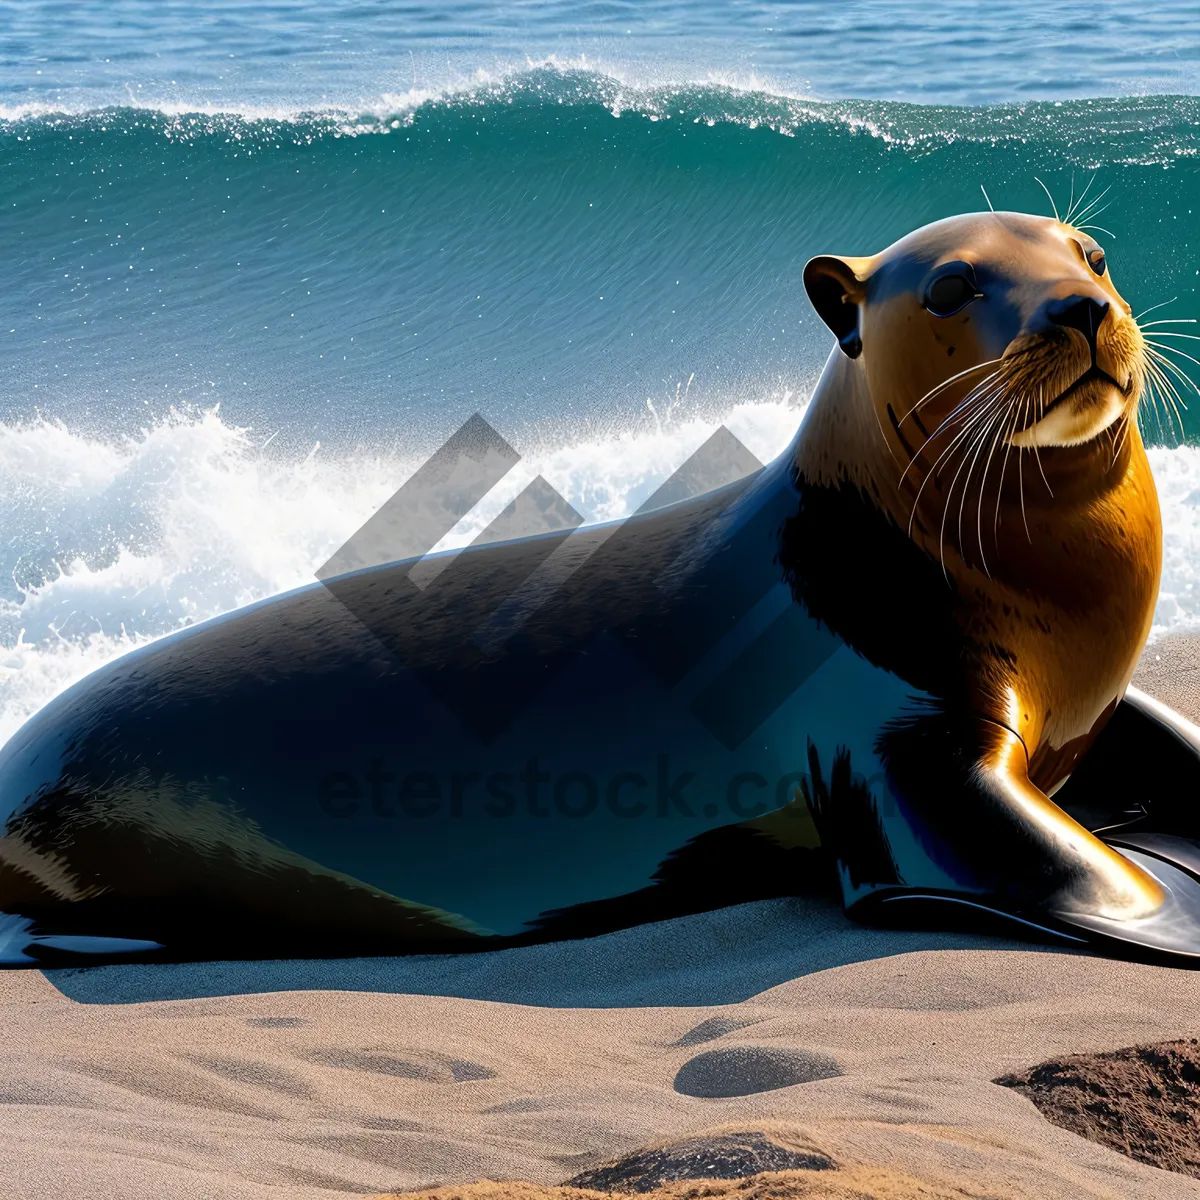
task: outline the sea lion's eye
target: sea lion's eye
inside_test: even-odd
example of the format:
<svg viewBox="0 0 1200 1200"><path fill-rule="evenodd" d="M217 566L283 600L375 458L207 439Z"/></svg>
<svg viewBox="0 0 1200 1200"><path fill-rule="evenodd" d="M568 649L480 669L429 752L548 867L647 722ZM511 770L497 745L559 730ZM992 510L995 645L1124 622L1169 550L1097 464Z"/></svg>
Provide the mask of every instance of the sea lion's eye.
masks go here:
<svg viewBox="0 0 1200 1200"><path fill-rule="evenodd" d="M973 275L964 270L945 273L934 279L927 288L924 307L937 317L947 317L955 314L980 295Z"/></svg>
<svg viewBox="0 0 1200 1200"><path fill-rule="evenodd" d="M1089 265L1097 276L1104 276L1106 269L1106 259L1103 251L1098 247L1087 253L1086 257Z"/></svg>

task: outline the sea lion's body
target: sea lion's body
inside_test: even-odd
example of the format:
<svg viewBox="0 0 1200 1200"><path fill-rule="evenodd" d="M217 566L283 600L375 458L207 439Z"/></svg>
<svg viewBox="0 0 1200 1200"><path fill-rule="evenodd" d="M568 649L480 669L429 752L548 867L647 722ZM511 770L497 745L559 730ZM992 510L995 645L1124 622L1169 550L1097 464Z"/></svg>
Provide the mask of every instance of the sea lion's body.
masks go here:
<svg viewBox="0 0 1200 1200"><path fill-rule="evenodd" d="M9 963L126 955L195 958L455 951L584 934L766 896L832 889L861 914L967 904L1064 936L1184 955L1200 954L1200 887L1193 878L1200 730L1127 690L1157 594L1161 534L1149 466L1128 409L1112 396L1013 412L1005 437L1042 446L1039 484L985 472L976 497L938 478L910 424L913 401L953 373L916 345L891 360L870 351L880 313L903 320L909 263L941 258L916 236L871 263L869 301L840 266L819 267L809 292L840 339L793 444L777 461L715 491L643 513L621 526L469 547L423 588L412 584L413 560L368 567L184 631L107 665L48 705L0 751L0 906ZM964 349L958 363L1000 361L987 331L939 324ZM1162 771L1161 793L1130 795L1130 781L1152 781ZM1084 828L1114 830L1120 853ZM954 236L980 242L993 235L972 225ZM1093 414L1113 436L1085 436ZM1133 375L1113 395L1136 398Z"/></svg>
<svg viewBox="0 0 1200 1200"><path fill-rule="evenodd" d="M622 545L594 551L610 529L580 530L568 547L583 563L552 604L542 603L498 654L481 661L464 651L460 609L437 590L402 592L411 563L384 566L302 590L192 629L117 660L50 705L7 746L0 773L30 801L10 817L1 849L6 912L34 919L40 936L122 937L158 943L176 955L336 954L473 948L516 938L569 936L791 890L837 890L798 784L810 773L809 740L829 773L841 751L859 778L880 773L872 743L913 694L898 678L863 659L800 610L776 561L779 533L797 499L781 462L743 484L643 516L618 530ZM523 573L522 554L537 556L537 540L466 550L454 564L456 581L488 613ZM407 666L381 642L373 608L392 629L421 625L420 660ZM704 536L712 542L699 568L675 590L665 586L669 569ZM671 881L655 888L655 871L700 834L708 837ZM754 820L783 807L776 830L759 831ZM746 617L722 655L726 618Z"/></svg>

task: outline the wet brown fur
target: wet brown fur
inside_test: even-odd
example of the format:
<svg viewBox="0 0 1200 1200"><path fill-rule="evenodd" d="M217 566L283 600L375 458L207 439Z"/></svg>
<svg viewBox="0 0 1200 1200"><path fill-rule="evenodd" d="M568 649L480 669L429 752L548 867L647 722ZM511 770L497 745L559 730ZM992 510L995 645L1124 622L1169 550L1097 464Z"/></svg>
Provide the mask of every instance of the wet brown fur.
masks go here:
<svg viewBox="0 0 1200 1200"><path fill-rule="evenodd" d="M920 547L943 564L948 578L972 603L965 606L968 640L1002 649L973 690L978 712L1018 733L1030 757L1031 779L1046 792L1060 784L1125 691L1150 628L1161 572L1162 536L1157 494L1135 418L1144 378L1142 336L1108 274L1095 277L1078 247L1086 235L1048 219L990 213L938 223L904 239L876 258L849 260L861 283L863 351L856 360L837 352L824 371L809 413L796 467L811 482L850 482L864 489ZM1053 340L1023 332L1000 347L976 303L948 319L931 315L910 288L887 289L888 266L916 255L936 261L995 259L1011 278L1004 302L1030 313L1047 297L1093 292L1111 304L1097 337L1097 365L1131 386L1117 421L1077 446L1007 447L1002 434L1034 426L1038 411L1089 369L1090 353L1081 334L1067 333ZM929 437L981 378L969 375L914 411L922 396L954 374L1000 355L1011 394L986 472L987 446L979 449L974 472L953 448L933 473L932 468L956 432L953 425ZM1074 401L1081 410L1101 404L1089 382ZM883 275L880 302L872 300L872 280Z"/></svg>
<svg viewBox="0 0 1200 1200"><path fill-rule="evenodd" d="M1150 629L1161 569L1162 535L1157 495L1135 416L1150 371L1140 330L1107 271L1099 277L1088 263L1091 235L1056 220L1009 213L985 213L951 219L920 229L873 258L813 260L805 271L811 296L842 341L825 367L797 442L796 475L810 486L854 486L937 563L960 601L952 607L960 644L986 648L983 656L964 656L961 693L972 711L997 727L994 744L979 764L1059 839L1080 849L1104 884L1091 900L1114 913L1146 912L1162 898L1156 884L1080 828L1048 799L1100 731L1128 685ZM923 305L923 287L940 265L960 261L976 266L982 295L951 317L938 317ZM1085 334L1046 322L1046 304L1080 295L1109 305L1095 337L1095 366L1117 381L1080 380L1094 363Z"/></svg>

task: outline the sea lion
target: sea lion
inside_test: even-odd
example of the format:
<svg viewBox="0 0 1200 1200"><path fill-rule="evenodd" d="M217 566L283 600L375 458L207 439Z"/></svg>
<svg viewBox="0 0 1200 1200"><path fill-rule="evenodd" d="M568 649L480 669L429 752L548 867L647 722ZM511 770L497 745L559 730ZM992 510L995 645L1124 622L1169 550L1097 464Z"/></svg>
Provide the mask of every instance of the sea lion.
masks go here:
<svg viewBox="0 0 1200 1200"><path fill-rule="evenodd" d="M538 479L475 545L428 560L393 518L437 523L438 489L388 505L320 571L321 582L175 634L106 665L50 703L0 750L0 924L7 963L461 951L586 934L768 896L832 890L859 917L1014 922L1043 936L1141 954L1200 956L1200 729L1127 687L1150 626L1162 555L1157 499L1135 419L1147 372L1141 335L1094 239L1067 223L1011 212L940 220L870 258L814 258L803 284L836 341L792 445L765 468L723 430L691 461L692 486L675 477L627 523L583 528ZM452 439L427 477L478 499L512 463L512 449L477 419ZM552 517L535 537L517 516L522 503Z"/></svg>

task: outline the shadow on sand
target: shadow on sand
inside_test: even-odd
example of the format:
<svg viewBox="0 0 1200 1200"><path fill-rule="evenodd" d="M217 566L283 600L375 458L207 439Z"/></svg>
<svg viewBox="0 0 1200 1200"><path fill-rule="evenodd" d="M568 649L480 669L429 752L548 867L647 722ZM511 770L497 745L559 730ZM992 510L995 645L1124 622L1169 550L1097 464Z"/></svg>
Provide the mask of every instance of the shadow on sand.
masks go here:
<svg viewBox="0 0 1200 1200"><path fill-rule="evenodd" d="M333 990L435 995L553 1007L707 1006L740 1002L796 977L840 966L920 950L975 949L1031 949L1030 943L968 933L871 928L848 920L838 903L811 897L761 901L628 929L598 937L475 954L342 959L242 961L103 966L46 970L46 976L64 995L78 1002L114 1004L300 990Z"/></svg>

